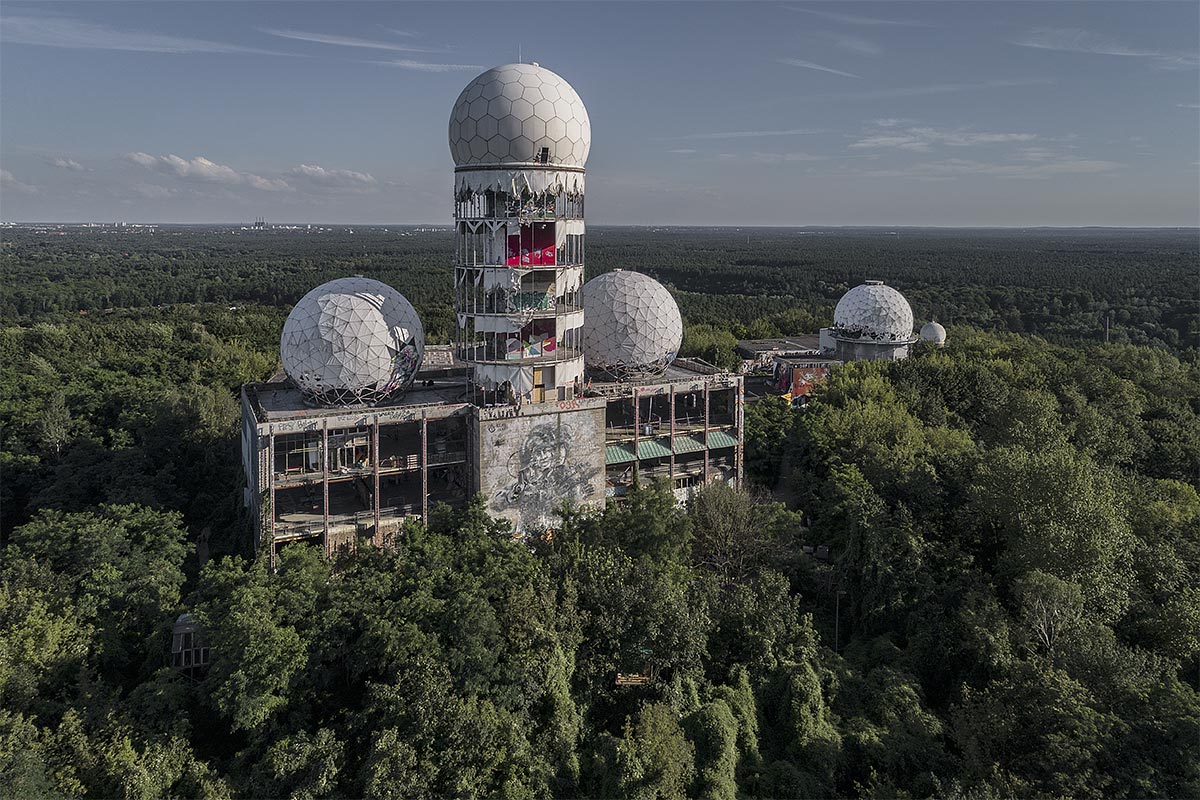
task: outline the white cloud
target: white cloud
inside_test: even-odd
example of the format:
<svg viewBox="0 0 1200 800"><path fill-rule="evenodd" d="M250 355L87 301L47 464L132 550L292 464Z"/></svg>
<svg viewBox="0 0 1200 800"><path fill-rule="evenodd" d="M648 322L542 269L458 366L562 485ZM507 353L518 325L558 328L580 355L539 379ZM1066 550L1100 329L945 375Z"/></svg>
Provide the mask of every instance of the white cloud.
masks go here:
<svg viewBox="0 0 1200 800"><path fill-rule="evenodd" d="M831 40L835 46L855 54L870 57L877 57L883 54L883 50L879 45L864 37L836 32L822 32L821 35Z"/></svg>
<svg viewBox="0 0 1200 800"><path fill-rule="evenodd" d="M1038 162L1047 162L1062 157L1062 154L1047 148L1039 147L1025 147L1018 150L1014 156L1018 160Z"/></svg>
<svg viewBox="0 0 1200 800"><path fill-rule="evenodd" d="M781 163L806 162L826 160L823 156L814 155L802 152L774 153L754 152L749 155L749 160L756 163L776 164Z"/></svg>
<svg viewBox="0 0 1200 800"><path fill-rule="evenodd" d="M0 169L0 186L11 191L28 194L34 194L39 191L37 187L23 182L19 180L9 171L5 169Z"/></svg>
<svg viewBox="0 0 1200 800"><path fill-rule="evenodd" d="M47 159L48 164L57 168L75 171L88 171L87 168L74 159L62 157L55 157Z"/></svg>
<svg viewBox="0 0 1200 800"><path fill-rule="evenodd" d="M1195 69L1200 63L1200 57L1195 53L1168 52L1130 47L1097 33L1077 28L1038 28L1011 43L1024 47L1047 50L1146 59L1161 69Z"/></svg>
<svg viewBox="0 0 1200 800"><path fill-rule="evenodd" d="M328 169L318 165L301 164L287 172L289 177L304 180L321 187L364 191L374 189L377 185L376 179L368 173L338 169Z"/></svg>
<svg viewBox="0 0 1200 800"><path fill-rule="evenodd" d="M1200 104L1194 103L1179 103L1175 106L1179 108L1190 109L1194 110L1196 109L1200 109Z"/></svg>
<svg viewBox="0 0 1200 800"><path fill-rule="evenodd" d="M143 167L186 181L230 186L237 185L247 185L253 188L266 191L284 191L292 188L285 180L266 178L255 174L240 172L229 166L216 163L202 156L187 159L173 154L162 156L156 156L142 152L134 152L125 156L128 160Z"/></svg>
<svg viewBox="0 0 1200 800"><path fill-rule="evenodd" d="M695 154L699 152L697 149L691 148L677 148L668 150L667 152L674 154L688 155Z"/></svg>
<svg viewBox="0 0 1200 800"><path fill-rule="evenodd" d="M292 188L285 180L281 179L266 178L258 175L243 172L242 176L245 180L247 184L253 188L265 191L287 191Z"/></svg>
<svg viewBox="0 0 1200 800"><path fill-rule="evenodd" d="M93 49L172 54L200 53L287 55L283 53L203 40L139 31L121 31L106 26L66 17L5 16L0 27L0 40L9 44L35 45L74 49Z"/></svg>
<svg viewBox="0 0 1200 800"><path fill-rule="evenodd" d="M133 191L145 198L152 199L165 199L176 194L178 192L169 188L153 184L139 183L132 187Z"/></svg>
<svg viewBox="0 0 1200 800"><path fill-rule="evenodd" d="M421 48L395 43L351 37L307 32L288 29L260 29L265 33L285 39L330 45L359 48L374 49L401 52L425 53L440 52L435 49Z"/></svg>
<svg viewBox="0 0 1200 800"><path fill-rule="evenodd" d="M461 71L475 71L484 69L481 65L465 64L446 64L414 61L405 59L371 62L376 64L410 70L437 73Z"/></svg>
<svg viewBox="0 0 1200 800"><path fill-rule="evenodd" d="M862 76L818 64L808 61L792 58L780 58L778 63L790 66L823 72L851 78L859 79Z"/></svg>
<svg viewBox="0 0 1200 800"><path fill-rule="evenodd" d="M852 149L873 149L890 148L920 152L929 152L935 144L956 147L1031 141L1037 138L1037 134L1023 133L997 133L962 131L948 131L925 127L912 127L900 132L890 128L884 133L875 133L849 145Z"/></svg>
<svg viewBox="0 0 1200 800"><path fill-rule="evenodd" d="M907 20L899 20L855 15L805 8L786 6L786 10L817 16L829 20L854 25L884 27L930 27L929 23Z"/></svg>
<svg viewBox="0 0 1200 800"><path fill-rule="evenodd" d="M788 129L782 130L735 131L731 132L694 133L674 138L688 140L755 138L782 136L807 135L822 133L823 131L816 129Z"/></svg>
<svg viewBox="0 0 1200 800"><path fill-rule="evenodd" d="M1052 84L1054 80L1044 79L1027 79L1025 80L996 80L977 83L955 83L902 87L874 90L851 92L826 93L795 98L799 100L840 99L860 99L869 100L933 95L951 93L969 92L983 89L1017 87Z"/></svg>
<svg viewBox="0 0 1200 800"><path fill-rule="evenodd" d="M37 187L21 182L9 171L5 169L0 169L0 187L5 187L11 190L26 193L37 193Z"/></svg>
<svg viewBox="0 0 1200 800"><path fill-rule="evenodd" d="M1081 159L1065 156L1050 160L1043 160L1032 163L993 163L959 159L946 159L941 161L920 163L901 168L870 170L856 173L865 177L901 177L925 179L948 179L968 175L988 175L1000 178L1015 179L1045 179L1060 175L1102 174L1109 173L1121 167L1119 163L1103 160Z"/></svg>

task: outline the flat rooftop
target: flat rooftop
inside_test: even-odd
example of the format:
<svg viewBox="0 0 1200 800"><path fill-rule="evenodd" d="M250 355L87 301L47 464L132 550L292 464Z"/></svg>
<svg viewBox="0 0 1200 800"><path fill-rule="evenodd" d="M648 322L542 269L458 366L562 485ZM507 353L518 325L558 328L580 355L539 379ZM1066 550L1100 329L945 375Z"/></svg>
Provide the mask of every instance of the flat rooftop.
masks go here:
<svg viewBox="0 0 1200 800"><path fill-rule="evenodd" d="M670 364L661 375L631 380L620 381L589 373L585 384L590 384L592 393L607 394L623 394L628 387L639 386L653 386L687 382L724 380L733 381L739 377L700 360L681 358Z"/></svg>
<svg viewBox="0 0 1200 800"><path fill-rule="evenodd" d="M375 406L319 406L307 404L300 393L290 382L284 381L253 384L248 384L244 387L248 397L255 409L259 422L327 417L358 413L371 413L422 406L457 405L465 402L466 384L462 377L432 379L433 386L420 385L429 378L419 375L413 385L403 396Z"/></svg>
<svg viewBox="0 0 1200 800"><path fill-rule="evenodd" d="M819 350L819 334L806 334L796 336L739 341L737 345L737 351L743 358L753 358L762 354L813 351Z"/></svg>
<svg viewBox="0 0 1200 800"><path fill-rule="evenodd" d="M306 403L300 392L286 378L274 377L267 382L247 384L243 388L259 423L342 417L347 415L382 414L392 411L404 411L415 408L443 406L462 406L468 404L465 378L461 376L444 376L440 371L428 372L423 370L408 391L402 396L374 406L319 406ZM676 359L661 375L635 380L618 381L589 375L590 389L584 392L584 396L625 396L631 386L661 386L675 383L720 382L732 386L739 376L721 370L699 359Z"/></svg>

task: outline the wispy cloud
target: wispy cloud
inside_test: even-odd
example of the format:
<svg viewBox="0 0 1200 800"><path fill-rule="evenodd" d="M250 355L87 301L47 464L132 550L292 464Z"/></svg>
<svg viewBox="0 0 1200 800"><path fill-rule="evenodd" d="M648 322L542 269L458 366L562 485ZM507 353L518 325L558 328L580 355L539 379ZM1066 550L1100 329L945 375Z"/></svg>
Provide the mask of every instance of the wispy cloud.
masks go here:
<svg viewBox="0 0 1200 800"><path fill-rule="evenodd" d="M75 159L60 157L54 157L46 159L46 163L57 168L80 172L85 171L89 170Z"/></svg>
<svg viewBox="0 0 1200 800"><path fill-rule="evenodd" d="M1024 47L1037 49L1145 59L1162 69L1193 69L1200 65L1200 56L1194 53L1169 52L1131 47L1097 33L1077 28L1037 28L1011 43Z"/></svg>
<svg viewBox="0 0 1200 800"><path fill-rule="evenodd" d="M333 35L285 29L261 29L264 33L285 39L345 47L374 49L401 52L424 53L441 52L436 49L422 48L390 42L378 41L338 35Z"/></svg>
<svg viewBox="0 0 1200 800"><path fill-rule="evenodd" d="M1021 87L1051 84L1055 81L1048 79L1030 79L1026 80L997 80L975 83L951 83L914 86L852 92L824 93L795 98L799 100L850 99L860 99L869 100L966 92L996 88Z"/></svg>
<svg viewBox="0 0 1200 800"><path fill-rule="evenodd" d="M786 65L829 73L845 77L858 79L862 76L807 61L793 58L780 58L777 63Z"/></svg>
<svg viewBox="0 0 1200 800"><path fill-rule="evenodd" d="M256 189L267 191L285 191L291 188L286 181L238 171L231 167L214 162L202 156L187 159L173 154L157 156L141 152L133 152L126 156L127 160L142 167L189 182L208 183L228 186L235 185L246 185Z"/></svg>
<svg viewBox="0 0 1200 800"><path fill-rule="evenodd" d="M482 65L464 64L449 64L413 61L414 60L398 59L400 60L376 61L370 63L403 69L434 73L439 73L463 71L474 71L483 69Z"/></svg>
<svg viewBox="0 0 1200 800"><path fill-rule="evenodd" d="M861 36L830 31L826 31L819 34L830 41L837 47L860 56L875 57L882 55L883 49L873 41Z"/></svg>
<svg viewBox="0 0 1200 800"><path fill-rule="evenodd" d="M827 159L823 156L815 155L803 152L776 153L760 152L754 152L740 158L754 163L769 164L822 161Z"/></svg>
<svg viewBox="0 0 1200 800"><path fill-rule="evenodd" d="M5 169L0 169L0 187L8 190L26 194L34 194L39 191L37 187L23 182L19 180L9 171Z"/></svg>
<svg viewBox="0 0 1200 800"><path fill-rule="evenodd" d="M0 27L0 40L8 44L34 45L75 49L92 49L171 54L204 53L285 55L278 52L236 45L141 31L125 31L68 17L16 16L5 16Z"/></svg>
<svg viewBox="0 0 1200 800"><path fill-rule="evenodd" d="M1196 103L1177 103L1176 107L1180 108L1189 109L1200 109L1200 104Z"/></svg>
<svg viewBox="0 0 1200 800"><path fill-rule="evenodd" d="M1036 134L1026 133L994 133L959 130L943 130L927 127L914 127L903 130L887 129L883 132L877 132L849 145L853 149L897 149L918 152L928 152L936 145L959 147L1031 141L1038 138Z"/></svg>
<svg viewBox="0 0 1200 800"><path fill-rule="evenodd" d="M674 149L670 149L666 152L674 154L687 155L695 154L699 152L697 149L691 148L676 148Z"/></svg>
<svg viewBox="0 0 1200 800"><path fill-rule="evenodd" d="M799 128L797 129L742 131L699 133L695 133L670 138L685 140L710 140L727 139L758 138L784 136L810 135L824 132L818 129L811 129Z"/></svg>
<svg viewBox="0 0 1200 800"><path fill-rule="evenodd" d="M154 184L138 183L131 187L134 192L143 197L150 199L165 199L177 194L176 190Z"/></svg>
<svg viewBox="0 0 1200 800"><path fill-rule="evenodd" d="M812 15L825 19L846 24L865 26L884 27L931 27L928 23L911 20L899 20L856 15L799 7L785 6L786 10Z"/></svg>
<svg viewBox="0 0 1200 800"><path fill-rule="evenodd" d="M1045 158L1017 163L996 163L959 159L950 159L916 164L900 168L867 170L856 173L861 176L874 178L893 177L940 180L972 175L982 175L1008 179L1024 179L1041 180L1063 175L1106 174L1118 169L1123 165L1113 161L1074 158L1067 156L1056 158Z"/></svg>
<svg viewBox="0 0 1200 800"><path fill-rule="evenodd" d="M302 164L286 172L290 178L309 182L314 185L326 188L359 191L369 191L375 189L378 181L370 174L356 171L339 169L330 169L317 165Z"/></svg>
<svg viewBox="0 0 1200 800"><path fill-rule="evenodd" d="M393 28L381 25L382 29L394 35L405 37L415 37L418 35L416 32L407 30Z"/></svg>

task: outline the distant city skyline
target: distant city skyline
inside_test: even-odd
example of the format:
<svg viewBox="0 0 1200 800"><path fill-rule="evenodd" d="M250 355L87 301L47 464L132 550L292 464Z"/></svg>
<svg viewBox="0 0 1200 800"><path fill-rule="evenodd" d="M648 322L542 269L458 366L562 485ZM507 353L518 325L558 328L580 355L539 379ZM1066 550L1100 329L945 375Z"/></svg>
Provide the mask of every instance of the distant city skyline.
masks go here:
<svg viewBox="0 0 1200 800"><path fill-rule="evenodd" d="M855 3L11 3L0 10L0 220L9 221L208 223L253 221L305 224L450 224L453 163L445 141L448 116L461 88L487 67L523 59L540 62L572 83L588 107L593 133L588 169L588 218L591 224L853 226L1196 226L1200 217L1200 9L1197 3Z"/></svg>

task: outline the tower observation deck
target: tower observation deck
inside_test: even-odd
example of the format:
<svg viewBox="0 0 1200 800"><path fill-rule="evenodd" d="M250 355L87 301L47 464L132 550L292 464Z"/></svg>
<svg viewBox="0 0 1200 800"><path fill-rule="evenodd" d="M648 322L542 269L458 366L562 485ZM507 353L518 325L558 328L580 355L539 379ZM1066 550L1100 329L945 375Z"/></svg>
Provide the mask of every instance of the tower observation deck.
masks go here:
<svg viewBox="0 0 1200 800"><path fill-rule="evenodd" d="M584 167L590 146L590 124L586 109L575 90L558 75L536 64L510 64L490 69L475 78L460 94L449 121L449 144L455 163L454 212L456 230L455 299L459 357L467 364L470 398L479 403L570 401L580 392L585 366L582 352L584 245Z"/></svg>

